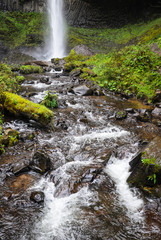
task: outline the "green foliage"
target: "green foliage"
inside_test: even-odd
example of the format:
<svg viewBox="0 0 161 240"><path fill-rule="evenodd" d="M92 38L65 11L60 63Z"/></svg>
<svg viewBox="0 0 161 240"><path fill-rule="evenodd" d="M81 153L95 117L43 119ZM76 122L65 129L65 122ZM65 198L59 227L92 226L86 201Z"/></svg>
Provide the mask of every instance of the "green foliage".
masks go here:
<svg viewBox="0 0 161 240"><path fill-rule="evenodd" d="M38 73L42 73L43 71L43 70L40 66L30 65L24 65L20 66L20 73L25 74Z"/></svg>
<svg viewBox="0 0 161 240"><path fill-rule="evenodd" d="M152 175L148 176L148 180L150 180L154 182L155 185L156 183L156 174L155 173Z"/></svg>
<svg viewBox="0 0 161 240"><path fill-rule="evenodd" d="M12 48L24 44L30 46L38 45L42 43L44 40L44 33L49 31L49 29L47 26L47 19L45 15L46 14L31 12L26 13L22 12L0 12L0 23L1 21L0 28L0 37L6 44Z"/></svg>
<svg viewBox="0 0 161 240"><path fill-rule="evenodd" d="M96 54L96 55L84 60L85 59L77 60L78 56L73 58L69 57L69 61L66 65L68 70L72 70L76 68L81 68L82 73L81 77L86 79L93 80L101 86L107 88L112 91L120 92L124 92L126 94L134 94L141 98L145 95L150 103L155 95L156 89L161 89L161 76L159 72L160 66L160 56L152 52L148 46L136 46L132 45L124 48L119 51L114 51L108 54Z"/></svg>
<svg viewBox="0 0 161 240"><path fill-rule="evenodd" d="M88 46L92 49L97 52L102 52L107 53L111 51L113 48L120 49L120 47L124 47L125 45L134 44L139 44L156 41L155 40L156 38L161 37L161 18L159 18L152 21L146 22L142 22L138 24L132 24L134 25L128 24L121 28L111 28L97 29L91 28L93 29L81 28L69 27L68 29L67 36L69 44L69 47L73 48L74 47L79 44L83 44Z"/></svg>
<svg viewBox="0 0 161 240"><path fill-rule="evenodd" d="M156 162L156 161L155 157L152 157L148 158L144 158L141 160L144 165L149 166L151 164L155 164ZM144 152L143 157L145 154Z"/></svg>
<svg viewBox="0 0 161 240"><path fill-rule="evenodd" d="M54 109L52 108L57 108L58 106L58 99L57 94L52 94L48 91L47 91L43 101L42 100L41 104L44 105L49 108Z"/></svg>
<svg viewBox="0 0 161 240"><path fill-rule="evenodd" d="M7 91L14 92L18 91L19 87L19 85L24 79L24 77L23 76L19 76L13 73L11 67L3 63L0 63L0 95L1 95L3 91Z"/></svg>
<svg viewBox="0 0 161 240"><path fill-rule="evenodd" d="M65 71L67 72L71 72L73 69L78 68L82 68L86 66L85 60L90 59L88 58L90 57L79 54L76 54L74 50L72 49L68 56L64 58L64 59L66 63L64 67L65 67Z"/></svg>
<svg viewBox="0 0 161 240"><path fill-rule="evenodd" d="M149 156L151 157L147 158L144 158L141 160L143 164L147 167L150 167L148 166L153 165L154 167L153 172L154 173L148 176L148 180L155 182L153 183L156 184L157 178L156 172L157 173L159 169L159 164L156 163L156 158L154 157ZM145 153L143 153L142 156L143 157L147 154Z"/></svg>

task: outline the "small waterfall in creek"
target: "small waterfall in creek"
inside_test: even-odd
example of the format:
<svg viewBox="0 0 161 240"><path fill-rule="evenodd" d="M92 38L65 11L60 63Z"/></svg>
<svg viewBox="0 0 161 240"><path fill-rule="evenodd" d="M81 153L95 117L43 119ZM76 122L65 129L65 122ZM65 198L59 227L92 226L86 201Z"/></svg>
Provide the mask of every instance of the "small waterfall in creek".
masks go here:
<svg viewBox="0 0 161 240"><path fill-rule="evenodd" d="M50 36L49 41L46 42L48 51L47 58L50 59L56 57L61 58L65 56L65 22L63 14L63 0L48 0L48 9L50 28Z"/></svg>

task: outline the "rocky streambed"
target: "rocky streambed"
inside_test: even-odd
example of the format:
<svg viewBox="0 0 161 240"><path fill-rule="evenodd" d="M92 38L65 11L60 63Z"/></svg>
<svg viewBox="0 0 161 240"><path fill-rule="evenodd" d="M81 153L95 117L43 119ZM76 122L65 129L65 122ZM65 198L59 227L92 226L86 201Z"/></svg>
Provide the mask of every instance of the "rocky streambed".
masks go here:
<svg viewBox="0 0 161 240"><path fill-rule="evenodd" d="M107 239L115 240L154 239L161 239L161 211L160 194L151 195L149 191L140 191L134 187L129 188L127 181L130 174L130 167L129 162L150 142L157 138L160 145L160 105L156 108L143 104L135 99L127 99L102 90L97 87L74 76L66 76L61 72L50 71L43 74L34 74L28 75L21 88L21 95L36 103L41 102L46 92L57 93L58 97L59 107L54 110L54 121L52 129L41 125L33 120L28 120L23 118L15 119L12 115L7 117L3 127L5 132L9 128L19 131L19 141L13 146L6 149L6 153L1 155L0 168L0 227L0 239L5 240L13 239L34 240L46 240L51 239L62 240L75 239L79 240L88 239L102 240ZM157 191L161 191L159 185Z"/></svg>

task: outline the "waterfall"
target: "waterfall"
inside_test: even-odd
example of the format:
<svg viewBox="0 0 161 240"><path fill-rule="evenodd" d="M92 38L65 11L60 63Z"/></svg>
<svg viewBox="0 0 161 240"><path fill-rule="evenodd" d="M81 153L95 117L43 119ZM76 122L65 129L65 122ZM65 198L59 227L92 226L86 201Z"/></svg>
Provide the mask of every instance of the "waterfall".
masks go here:
<svg viewBox="0 0 161 240"><path fill-rule="evenodd" d="M65 22L63 14L63 0L48 0L48 9L50 28L50 34L49 41L47 41L47 47L48 51L47 58L49 59L54 58L56 57L61 58L65 56Z"/></svg>

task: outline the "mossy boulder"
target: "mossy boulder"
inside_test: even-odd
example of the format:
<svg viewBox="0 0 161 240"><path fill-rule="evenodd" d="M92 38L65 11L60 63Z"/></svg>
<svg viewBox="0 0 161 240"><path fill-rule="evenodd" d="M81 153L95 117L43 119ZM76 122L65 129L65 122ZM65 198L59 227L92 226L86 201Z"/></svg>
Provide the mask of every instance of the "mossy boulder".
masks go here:
<svg viewBox="0 0 161 240"><path fill-rule="evenodd" d="M7 128L9 129L6 129L3 136L2 137L2 143L6 146L12 146L18 143L19 133L18 131L11 128Z"/></svg>
<svg viewBox="0 0 161 240"><path fill-rule="evenodd" d="M52 120L54 115L53 112L44 106L39 104L37 104L25 99L20 96L19 95L7 92L4 92L3 95L3 105L5 109L16 116L25 117L28 119L32 119L38 122L44 126L49 126Z"/></svg>
<svg viewBox="0 0 161 240"><path fill-rule="evenodd" d="M158 136L151 141L140 153L136 155L134 159L130 162L131 170L130 168L131 173L127 180L130 186L135 186L145 191L148 189L148 193L151 192L154 196L155 194L155 188L161 187L161 137L159 136Z"/></svg>

